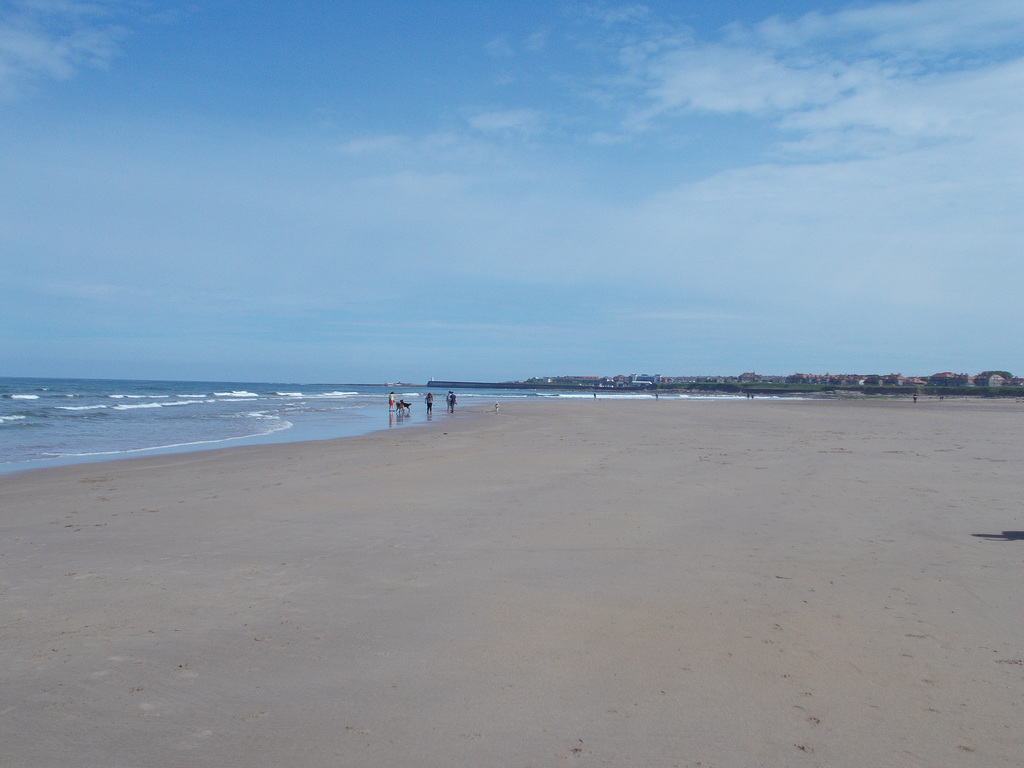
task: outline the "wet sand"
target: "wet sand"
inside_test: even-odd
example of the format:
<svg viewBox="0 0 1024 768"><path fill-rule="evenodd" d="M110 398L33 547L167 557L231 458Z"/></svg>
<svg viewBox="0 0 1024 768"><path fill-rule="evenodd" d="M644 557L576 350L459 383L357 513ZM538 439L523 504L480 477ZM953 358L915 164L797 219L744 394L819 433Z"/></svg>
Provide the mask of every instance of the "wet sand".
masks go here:
<svg viewBox="0 0 1024 768"><path fill-rule="evenodd" d="M432 425L328 442L263 446L40 470L0 478L0 766L715 766L1020 766L1024 743L1024 403L974 401L661 401L502 404L500 413L435 414Z"/></svg>

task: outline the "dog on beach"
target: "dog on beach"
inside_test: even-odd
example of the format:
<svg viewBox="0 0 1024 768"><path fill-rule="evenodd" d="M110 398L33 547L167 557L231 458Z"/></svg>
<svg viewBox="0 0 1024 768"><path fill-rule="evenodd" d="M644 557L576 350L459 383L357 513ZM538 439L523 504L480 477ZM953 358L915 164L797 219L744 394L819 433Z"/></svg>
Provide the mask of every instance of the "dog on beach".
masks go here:
<svg viewBox="0 0 1024 768"><path fill-rule="evenodd" d="M403 400L399 400L395 402L395 407L396 411L401 412L404 410L407 414L411 412L411 404Z"/></svg>

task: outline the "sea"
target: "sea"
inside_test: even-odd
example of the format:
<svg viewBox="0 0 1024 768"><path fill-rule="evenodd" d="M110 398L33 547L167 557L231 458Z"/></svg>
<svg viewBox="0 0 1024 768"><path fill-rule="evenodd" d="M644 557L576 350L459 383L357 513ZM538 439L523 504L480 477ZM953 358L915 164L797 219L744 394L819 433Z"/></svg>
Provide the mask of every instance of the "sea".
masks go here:
<svg viewBox="0 0 1024 768"><path fill-rule="evenodd" d="M433 417L427 417L424 400L428 387L395 384L375 385L16 378L0 378L0 472L153 454L183 452L230 446L341 438L389 429L409 428L460 416L467 407L512 401L593 398L593 392L558 392L523 389L458 389L456 413L447 413L444 399L448 390L434 391ZM387 398L391 391L412 405L409 415L401 416L388 409ZM651 398L650 393L599 393L598 397Z"/></svg>

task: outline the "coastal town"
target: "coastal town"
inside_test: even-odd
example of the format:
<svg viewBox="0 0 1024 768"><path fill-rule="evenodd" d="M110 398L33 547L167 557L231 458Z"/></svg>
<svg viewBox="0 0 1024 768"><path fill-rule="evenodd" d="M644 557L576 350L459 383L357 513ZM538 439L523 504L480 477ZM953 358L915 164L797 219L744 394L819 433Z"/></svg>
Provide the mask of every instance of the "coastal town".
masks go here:
<svg viewBox="0 0 1024 768"><path fill-rule="evenodd" d="M684 376L670 377L659 374L634 374L609 377L591 376L564 376L528 379L525 384L556 384L605 388L621 388L626 389L665 386L674 388L697 384L755 384L800 385L848 387L1004 387L1024 387L1024 377L1015 377L1007 371L986 371L973 375L965 373L941 372L926 376L904 376L895 372L886 375L870 374L817 374L797 373L786 375L764 375L751 372L743 373L738 376Z"/></svg>
<svg viewBox="0 0 1024 768"><path fill-rule="evenodd" d="M608 376L574 375L535 377L523 380L498 382L429 380L426 386L452 388L524 388L647 391L676 391L763 394L812 394L915 395L1013 397L1024 397L1024 379L1004 370L988 370L976 374L943 372L920 376L905 376L898 373L882 374L822 374L796 373L785 375L769 375L747 372L739 375L667 376L660 374L636 374Z"/></svg>

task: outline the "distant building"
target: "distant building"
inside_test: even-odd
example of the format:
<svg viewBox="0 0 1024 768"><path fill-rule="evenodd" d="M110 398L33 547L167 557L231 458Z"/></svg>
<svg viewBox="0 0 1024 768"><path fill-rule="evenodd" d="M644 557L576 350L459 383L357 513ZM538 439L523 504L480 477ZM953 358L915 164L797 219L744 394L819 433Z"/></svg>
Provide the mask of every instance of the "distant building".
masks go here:
<svg viewBox="0 0 1024 768"><path fill-rule="evenodd" d="M981 374L974 377L974 382L976 386L987 387L1000 387L1007 383L1007 379L1001 375L992 373L994 374Z"/></svg>
<svg viewBox="0 0 1024 768"><path fill-rule="evenodd" d="M816 376L811 374L796 373L786 377L786 382L793 384L814 384L818 383Z"/></svg>
<svg viewBox="0 0 1024 768"><path fill-rule="evenodd" d="M928 382L932 386L945 386L958 387L969 386L971 382L969 374L958 374L950 372L944 372L931 375Z"/></svg>

